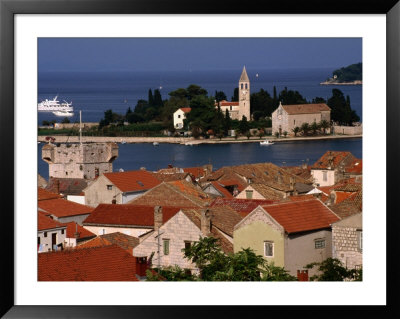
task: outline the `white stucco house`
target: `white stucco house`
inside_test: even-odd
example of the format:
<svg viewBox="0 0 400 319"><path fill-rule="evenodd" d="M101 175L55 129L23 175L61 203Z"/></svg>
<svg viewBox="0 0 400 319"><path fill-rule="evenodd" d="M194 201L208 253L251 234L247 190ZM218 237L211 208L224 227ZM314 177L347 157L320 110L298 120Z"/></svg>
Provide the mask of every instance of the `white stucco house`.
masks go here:
<svg viewBox="0 0 400 319"><path fill-rule="evenodd" d="M186 114L190 112L191 110L192 109L188 107L186 108L180 108L176 111L174 112L173 116L174 128L177 129L182 129L184 125L183 121L186 117Z"/></svg>

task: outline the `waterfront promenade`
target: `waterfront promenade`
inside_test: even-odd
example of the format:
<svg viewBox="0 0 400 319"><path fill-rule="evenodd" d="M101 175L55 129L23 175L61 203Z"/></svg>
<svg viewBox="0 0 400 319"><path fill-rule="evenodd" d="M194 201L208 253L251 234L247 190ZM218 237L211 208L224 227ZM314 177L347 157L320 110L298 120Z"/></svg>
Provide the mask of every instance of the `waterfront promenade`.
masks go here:
<svg viewBox="0 0 400 319"><path fill-rule="evenodd" d="M325 136L295 137L284 137L278 138L270 136L266 136L261 139L258 137L252 137L249 139L246 137L240 137L236 139L231 137L219 139L196 139L189 137L119 137L88 136L82 136L82 143L100 143L111 142L120 143L124 142L129 143L155 143L153 142L161 143L184 144L206 144L241 143L250 143L259 142L267 139L274 143L298 141L317 140L345 139L352 138L362 138L362 135L327 135ZM65 142L75 143L79 142L79 136L55 136L55 143L67 143ZM38 136L38 142L47 142L45 136Z"/></svg>

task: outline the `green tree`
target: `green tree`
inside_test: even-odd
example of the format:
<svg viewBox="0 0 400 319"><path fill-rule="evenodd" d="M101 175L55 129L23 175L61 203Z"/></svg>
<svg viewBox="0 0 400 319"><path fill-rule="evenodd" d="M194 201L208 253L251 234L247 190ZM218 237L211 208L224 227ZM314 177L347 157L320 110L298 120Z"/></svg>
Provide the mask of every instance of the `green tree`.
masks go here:
<svg viewBox="0 0 400 319"><path fill-rule="evenodd" d="M150 107L154 106L154 101L153 94L151 89L149 89L148 94L148 104Z"/></svg>
<svg viewBox="0 0 400 319"><path fill-rule="evenodd" d="M61 122L61 123L66 124L70 123L70 122L69 118L65 117L64 117L62 121Z"/></svg>
<svg viewBox="0 0 400 319"><path fill-rule="evenodd" d="M282 91L281 91L279 95L279 99L283 105L303 104L307 104L308 103L306 99L297 91L289 90L288 91L286 86L285 89Z"/></svg>
<svg viewBox="0 0 400 319"><path fill-rule="evenodd" d="M300 128L300 129L303 133L304 136L307 136L310 129L310 125L306 122L302 124Z"/></svg>
<svg viewBox="0 0 400 319"><path fill-rule="evenodd" d="M317 97L313 99L312 102L314 104L326 103L326 100L324 98L320 97Z"/></svg>
<svg viewBox="0 0 400 319"><path fill-rule="evenodd" d="M229 131L232 127L231 119L229 113L228 109L226 109L225 112L224 122L223 129L225 135L228 135L228 129Z"/></svg>
<svg viewBox="0 0 400 319"><path fill-rule="evenodd" d="M247 120L246 116L243 115L241 120L239 124L239 129L240 133L244 134L249 131L250 127L250 126Z"/></svg>
<svg viewBox="0 0 400 319"><path fill-rule="evenodd" d="M191 100L196 96L207 96L208 91L204 89L197 85L193 84L192 84L188 86L186 90L187 92L187 97L190 101Z"/></svg>
<svg viewBox="0 0 400 319"><path fill-rule="evenodd" d="M351 280L355 280L362 281L362 271L354 269L348 269L344 267L340 260L333 258L328 258L320 263L314 262L316 263L311 263L305 266L306 269L311 269L317 266L318 268L319 274L310 277L310 281L338 281Z"/></svg>
<svg viewBox="0 0 400 319"><path fill-rule="evenodd" d="M256 115L258 118L267 116L271 116L271 115L274 110L273 100L267 91L260 89L260 91L252 94L251 95L250 99L251 111L252 114L256 112L260 113L260 117L258 114ZM252 117L255 118L255 116Z"/></svg>
<svg viewBox="0 0 400 319"><path fill-rule="evenodd" d="M274 134L276 138L279 138L279 132L276 131L275 134Z"/></svg>
<svg viewBox="0 0 400 319"><path fill-rule="evenodd" d="M239 89L237 86L234 90L233 96L231 97L231 101L235 101L235 102L239 101L239 96L238 98L239 93Z"/></svg>
<svg viewBox="0 0 400 319"><path fill-rule="evenodd" d="M319 124L319 126L323 131L324 136L326 133L326 129L330 127L330 123L328 121L324 120L322 120Z"/></svg>
<svg viewBox="0 0 400 319"><path fill-rule="evenodd" d="M313 131L313 135L317 135L316 134L319 129L319 127L318 123L314 122L310 125L310 129Z"/></svg>
<svg viewBox="0 0 400 319"><path fill-rule="evenodd" d="M218 103L219 102L223 100L227 100L227 98L224 92L222 91L215 91L215 99Z"/></svg>
<svg viewBox="0 0 400 319"><path fill-rule="evenodd" d="M187 99L188 97L188 93L186 89L182 88L178 88L177 90L169 92L168 94L172 97L181 98L181 99L183 98Z"/></svg>
<svg viewBox="0 0 400 319"><path fill-rule="evenodd" d="M182 249L185 258L194 264L199 271L199 275L190 275L178 267L168 267L158 270L156 275L148 270L147 274L150 276L150 280L172 280L176 281L187 280L216 281L292 281L297 279L289 274L284 268L275 266L269 263L260 255L256 255L252 249L248 248L242 249L236 253L224 254L216 238L212 237L200 237L199 241L193 243L190 248Z"/></svg>
<svg viewBox="0 0 400 319"><path fill-rule="evenodd" d="M354 122L359 121L359 118L355 111L351 109L350 103L350 99L347 95L346 99L341 91L337 89L332 89L332 97L328 99L327 103L331 110L331 119L336 122L342 125L350 125Z"/></svg>
<svg viewBox="0 0 400 319"><path fill-rule="evenodd" d="M45 120L43 120L42 123L43 126L49 126L50 125L49 121Z"/></svg>
<svg viewBox="0 0 400 319"><path fill-rule="evenodd" d="M283 134L284 137L286 137L288 133L287 131L284 131Z"/></svg>
<svg viewBox="0 0 400 319"><path fill-rule="evenodd" d="M155 89L154 93L153 102L153 106L157 108L159 108L163 106L163 103L160 91L159 89Z"/></svg>
<svg viewBox="0 0 400 319"><path fill-rule="evenodd" d="M297 126L292 129L292 130L295 135L296 138L297 134L302 130Z"/></svg>

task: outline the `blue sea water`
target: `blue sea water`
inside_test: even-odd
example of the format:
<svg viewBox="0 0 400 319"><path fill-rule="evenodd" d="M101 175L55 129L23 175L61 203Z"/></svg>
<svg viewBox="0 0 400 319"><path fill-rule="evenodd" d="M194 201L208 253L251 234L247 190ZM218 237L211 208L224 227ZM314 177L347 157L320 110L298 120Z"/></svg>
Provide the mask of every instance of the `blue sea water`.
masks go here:
<svg viewBox="0 0 400 319"><path fill-rule="evenodd" d="M167 167L169 163L177 167L190 167L208 164L213 164L213 170L226 166L267 162L271 162L280 166L292 166L306 163L311 165L328 150L339 151L349 151L358 158L362 158L362 138L351 138L349 139L323 140L307 141L283 142L278 143L268 146L261 146L256 142L252 143L218 144L202 144L194 146L188 146L177 144L172 144L162 143L158 146L154 146L150 143L126 144L119 144L119 155L113 164L113 170L117 171L122 168L124 170L137 170L144 166L147 170L152 171ZM48 180L48 164L41 159L41 149L44 144L42 143L38 145L38 173Z"/></svg>
<svg viewBox="0 0 400 319"><path fill-rule="evenodd" d="M124 114L130 106L132 110L139 99L147 99L149 89L160 89L163 100L169 97L168 93L178 88L185 88L191 84L200 85L208 91L209 95L213 95L216 90L225 92L229 101L233 94L234 88L238 86L238 80L242 70L193 71L157 72L94 72L90 73L80 72L50 72L38 74L38 102L58 96L60 101L66 100L73 103L75 114L71 121L79 121L79 110L82 110L82 122L98 122L104 115L104 110L111 109L117 113ZM290 90L297 90L308 100L318 97L329 98L332 94L332 88L339 88L345 95L349 95L352 107L362 119L362 86L325 86L318 84L332 75L333 68L317 68L313 69L247 69L251 85L251 92L257 92L261 89L268 91L272 97L274 85L278 93L286 87ZM62 120L51 113L38 113L38 125L44 120Z"/></svg>

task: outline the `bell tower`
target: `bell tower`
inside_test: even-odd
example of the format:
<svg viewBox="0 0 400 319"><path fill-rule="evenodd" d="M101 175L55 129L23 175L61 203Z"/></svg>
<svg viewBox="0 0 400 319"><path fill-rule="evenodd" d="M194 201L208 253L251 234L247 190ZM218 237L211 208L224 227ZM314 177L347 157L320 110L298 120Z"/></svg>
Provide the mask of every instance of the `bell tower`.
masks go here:
<svg viewBox="0 0 400 319"><path fill-rule="evenodd" d="M247 120L251 120L250 115L250 81L246 71L245 67L243 67L243 70L239 80L239 120L241 120L243 115L246 116Z"/></svg>

